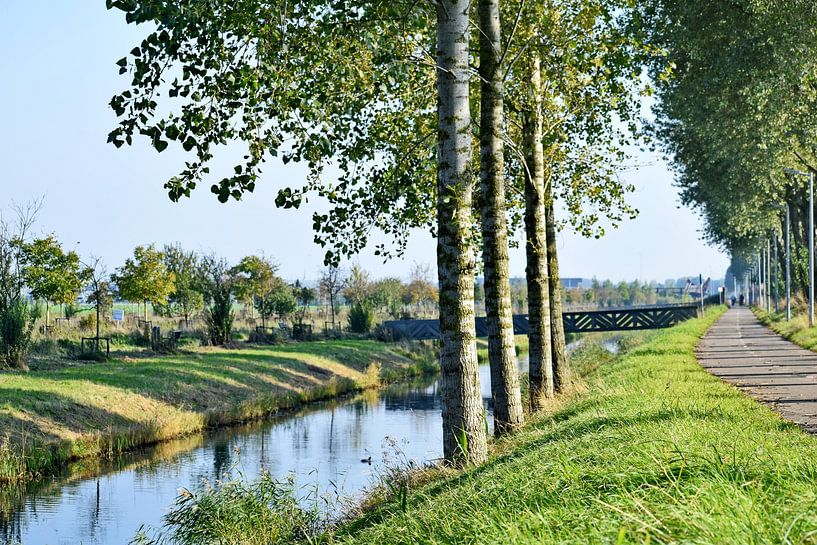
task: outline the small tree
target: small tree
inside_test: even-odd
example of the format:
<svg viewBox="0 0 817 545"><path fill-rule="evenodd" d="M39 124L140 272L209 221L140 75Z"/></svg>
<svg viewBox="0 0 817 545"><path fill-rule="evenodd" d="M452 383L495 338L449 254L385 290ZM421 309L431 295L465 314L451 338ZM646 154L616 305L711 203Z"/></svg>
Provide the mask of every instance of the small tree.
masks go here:
<svg viewBox="0 0 817 545"><path fill-rule="evenodd" d="M356 264L352 268L343 291L343 295L346 300L351 303L363 303L369 300L371 293L371 281L368 273Z"/></svg>
<svg viewBox="0 0 817 545"><path fill-rule="evenodd" d="M276 277L269 287L263 297L256 298L255 305L265 326L266 320L275 315L281 318L285 318L295 311L297 306L297 302L292 287L288 285L281 279Z"/></svg>
<svg viewBox="0 0 817 545"><path fill-rule="evenodd" d="M301 284L300 281L296 281L292 288L297 304L295 312L295 331L302 334L304 329L304 324L309 305L317 299L317 291L314 289ZM295 335L300 337L300 334Z"/></svg>
<svg viewBox="0 0 817 545"><path fill-rule="evenodd" d="M87 279L80 265L79 256L73 251L65 253L60 244L53 235L20 244L24 278L32 297L45 302L45 315L46 327L49 322L49 304L70 304L76 300L84 283Z"/></svg>
<svg viewBox="0 0 817 545"><path fill-rule="evenodd" d="M415 264L412 270L409 283L406 285L403 297L404 304L408 306L416 305L423 309L427 306L432 304L436 304L439 299L439 293L437 285L431 279L431 274L428 266Z"/></svg>
<svg viewBox="0 0 817 545"><path fill-rule="evenodd" d="M402 297L404 289L404 283L398 278L387 277L375 282L371 285L370 299L373 305L383 309L391 318L398 318L402 313Z"/></svg>
<svg viewBox="0 0 817 545"><path fill-rule="evenodd" d="M338 296L346 286L347 282L347 278L345 272L341 268L330 265L324 268L321 274L319 282L319 288L320 292L328 301L330 306L332 326L335 328L336 318L336 305Z"/></svg>
<svg viewBox="0 0 817 545"><path fill-rule="evenodd" d="M94 343L95 351L99 351L100 327L102 314L106 314L113 304L113 294L109 280L107 278L107 272L105 267L100 258L93 257L87 265L83 273L88 279L86 302L94 305L95 313L95 332L96 342Z"/></svg>
<svg viewBox="0 0 817 545"><path fill-rule="evenodd" d="M169 295L168 300L172 312L182 316L188 326L189 320L204 307L204 298L202 290L200 258L194 251L186 251L178 244L165 246L163 250L165 267L174 277L174 283L173 292Z"/></svg>
<svg viewBox="0 0 817 545"><path fill-rule="evenodd" d="M21 246L27 239L28 232L33 224L40 205L35 202L16 208L17 222L11 224L0 216L0 366L28 371L26 357L30 344L35 321L39 316L37 308L29 305L23 293L24 279Z"/></svg>
<svg viewBox="0 0 817 545"><path fill-rule="evenodd" d="M261 314L262 324L265 328L267 318L270 314L260 309L269 310L265 300L272 291L281 289L283 281L275 275L278 267L266 258L252 255L244 257L230 272L234 280L234 293L237 299L243 302L251 308L258 309Z"/></svg>
<svg viewBox="0 0 817 545"><path fill-rule="evenodd" d="M214 345L225 345L231 341L232 330L234 319L234 315L232 311L232 301L233 279L230 273L230 268L225 260L211 256L203 258L201 267L204 289L204 297L206 305L204 316L210 342Z"/></svg>
<svg viewBox="0 0 817 545"><path fill-rule="evenodd" d="M124 299L135 302L140 301L144 303L144 319L147 320L147 303L160 305L167 304L168 298L174 291L175 275L168 270L164 262L164 254L156 250L152 244L148 246L136 246L133 259L127 259L124 265L118 268L112 278L118 289L119 295Z"/></svg>

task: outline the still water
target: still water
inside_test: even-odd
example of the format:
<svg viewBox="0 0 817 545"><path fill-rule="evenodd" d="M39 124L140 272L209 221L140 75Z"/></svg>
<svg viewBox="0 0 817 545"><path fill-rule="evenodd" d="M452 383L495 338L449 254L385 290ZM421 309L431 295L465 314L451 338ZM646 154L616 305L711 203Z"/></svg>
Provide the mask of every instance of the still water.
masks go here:
<svg viewBox="0 0 817 545"><path fill-rule="evenodd" d="M69 476L35 483L25 491L0 489L0 545L124 545L130 541L143 523L146 528L159 528L163 516L172 505L181 486L195 491L206 480L213 482L229 472L253 479L264 469L277 477L293 476L301 495L322 498L354 495L372 484L384 466L399 460L422 462L441 457L441 423L438 385L434 377L366 393L350 399L314 406L304 411L283 417L167 443L117 459L107 467L72 466ZM487 365L480 368L483 399L490 412L490 375ZM520 360L520 370L526 369L527 362ZM371 457L372 465L360 462Z"/></svg>

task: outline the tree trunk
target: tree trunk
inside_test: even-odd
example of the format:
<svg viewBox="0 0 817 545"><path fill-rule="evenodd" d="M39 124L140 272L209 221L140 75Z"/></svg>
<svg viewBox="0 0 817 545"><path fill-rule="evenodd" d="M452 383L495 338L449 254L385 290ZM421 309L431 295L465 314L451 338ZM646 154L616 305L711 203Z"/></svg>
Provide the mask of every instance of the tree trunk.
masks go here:
<svg viewBox="0 0 817 545"><path fill-rule="evenodd" d="M47 298L45 301L45 331L46 335L48 333L49 317L49 302Z"/></svg>
<svg viewBox="0 0 817 545"><path fill-rule="evenodd" d="M494 431L497 436L513 431L523 423L523 415L513 327L513 313L510 296L508 242L504 184L503 133L503 90L500 57L502 48L499 0L479 0L479 72L481 84L480 155L480 204L483 247L485 303L488 333L488 349L493 403Z"/></svg>
<svg viewBox="0 0 817 545"><path fill-rule="evenodd" d="M534 413L543 408L547 399L553 397L555 391L552 364L550 304L547 253L546 216L544 177L544 160L542 138L541 71L539 56L532 56L530 68L529 94L523 124L523 132L526 173L525 178L525 208L526 254L527 259L526 274L528 295L530 408Z"/></svg>
<svg viewBox="0 0 817 545"><path fill-rule="evenodd" d="M545 194L548 268L549 274L550 300L550 310L552 341L551 345L554 386L556 392L560 392L566 384L569 377L565 336L562 313L561 289L557 249L556 228L554 212L554 199L552 189L552 182L548 181L545 185Z"/></svg>
<svg viewBox="0 0 817 545"><path fill-rule="evenodd" d="M476 350L473 295L475 264L471 227L472 198L470 117L469 104L469 3L455 0L440 0L437 4L438 163L437 252L439 286L441 347L440 351L443 448L445 459L452 462L481 463L487 459L487 447Z"/></svg>

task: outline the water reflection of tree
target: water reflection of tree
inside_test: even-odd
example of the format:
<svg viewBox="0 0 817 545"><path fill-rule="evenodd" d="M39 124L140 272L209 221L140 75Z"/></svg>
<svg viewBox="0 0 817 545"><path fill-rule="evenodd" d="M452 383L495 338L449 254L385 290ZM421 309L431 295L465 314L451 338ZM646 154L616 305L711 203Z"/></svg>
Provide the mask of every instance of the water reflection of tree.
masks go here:
<svg viewBox="0 0 817 545"><path fill-rule="evenodd" d="M213 457L214 475L216 479L221 479L230 469L232 461L230 445L226 439L215 443L213 447Z"/></svg>
<svg viewBox="0 0 817 545"><path fill-rule="evenodd" d="M437 381L436 377L425 376L414 380L410 382L389 387L383 393L382 397L386 411L439 411L441 407Z"/></svg>
<svg viewBox="0 0 817 545"><path fill-rule="evenodd" d="M26 494L24 487L14 486L2 486L0 489L0 538L3 544L9 544L22 543L22 536L26 519L24 510Z"/></svg>

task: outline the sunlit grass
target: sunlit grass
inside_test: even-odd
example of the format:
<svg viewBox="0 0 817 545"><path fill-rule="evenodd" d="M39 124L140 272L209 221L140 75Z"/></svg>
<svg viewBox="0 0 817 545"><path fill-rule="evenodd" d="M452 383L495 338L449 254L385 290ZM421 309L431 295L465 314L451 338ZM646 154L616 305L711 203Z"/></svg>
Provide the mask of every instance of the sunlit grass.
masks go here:
<svg viewBox="0 0 817 545"><path fill-rule="evenodd" d="M576 543L692 543L696 544L817 543L817 440L774 414L771 410L704 371L694 359L694 345L719 312L710 312L707 317L650 335L645 343L599 368L588 392L572 401L556 414L536 419L516 436L499 443L488 464L424 486L409 495L405 513L397 501L385 504L343 528L333 539L338 543Z"/></svg>
<svg viewBox="0 0 817 545"><path fill-rule="evenodd" d="M281 346L259 346L243 349L201 349L194 353L150 358L133 358L27 373L2 373L0 380L0 481L7 481L48 471L69 460L84 457L112 455L130 448L200 431L204 428L250 420L313 400L331 397L435 369L432 353L420 351L415 356L409 348L358 340L303 343Z"/></svg>
<svg viewBox="0 0 817 545"><path fill-rule="evenodd" d="M785 321L785 312L769 313L759 309L754 309L755 313L761 322L789 340L807 349L817 351L817 328L810 328L808 324L808 316L805 314L800 314L794 315L790 321Z"/></svg>

